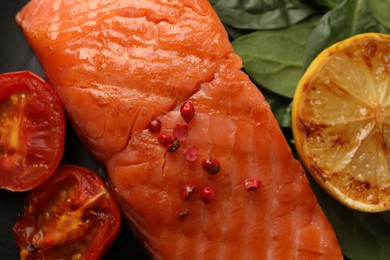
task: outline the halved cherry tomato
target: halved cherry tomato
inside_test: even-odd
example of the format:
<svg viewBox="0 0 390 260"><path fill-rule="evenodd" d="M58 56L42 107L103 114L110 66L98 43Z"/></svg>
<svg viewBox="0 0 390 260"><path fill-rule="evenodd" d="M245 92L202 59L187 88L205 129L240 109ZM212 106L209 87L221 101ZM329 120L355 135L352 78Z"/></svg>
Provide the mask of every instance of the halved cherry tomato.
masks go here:
<svg viewBox="0 0 390 260"><path fill-rule="evenodd" d="M61 165L50 179L28 195L25 207L13 228L20 251L20 259L99 259L106 251L119 232L121 221L120 209L103 181L99 176L87 169L71 165Z"/></svg>
<svg viewBox="0 0 390 260"><path fill-rule="evenodd" d="M7 189L13 191L26 191L34 188L48 179L57 167L62 157L64 151L65 133L65 119L63 109L59 98L51 86L40 77L28 71L15 72L0 74L0 188Z"/></svg>

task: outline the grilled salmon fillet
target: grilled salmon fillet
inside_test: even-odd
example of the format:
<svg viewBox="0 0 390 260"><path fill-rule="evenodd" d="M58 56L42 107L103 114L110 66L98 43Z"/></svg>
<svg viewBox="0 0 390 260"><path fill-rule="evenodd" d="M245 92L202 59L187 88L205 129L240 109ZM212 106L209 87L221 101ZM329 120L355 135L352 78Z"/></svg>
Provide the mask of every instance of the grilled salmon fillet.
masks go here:
<svg viewBox="0 0 390 260"><path fill-rule="evenodd" d="M112 189L130 225L138 235L153 259L343 259L338 243L331 226L317 203L300 163L296 161L264 97L241 69L241 60L234 52L224 28L208 1L201 0L31 0L16 17L41 64L48 79L60 96L73 125L81 139L94 155L106 165ZM161 122L161 127L149 127L150 121Z"/></svg>

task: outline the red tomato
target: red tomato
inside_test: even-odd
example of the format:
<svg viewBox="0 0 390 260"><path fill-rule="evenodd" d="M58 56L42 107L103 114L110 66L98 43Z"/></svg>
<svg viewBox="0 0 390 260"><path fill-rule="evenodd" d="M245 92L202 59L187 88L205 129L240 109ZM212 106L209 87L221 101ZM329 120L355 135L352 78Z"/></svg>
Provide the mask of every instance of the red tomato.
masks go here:
<svg viewBox="0 0 390 260"><path fill-rule="evenodd" d="M100 177L85 168L69 165L62 165L51 178L27 196L27 202L23 211L13 229L16 237L17 245L20 247L20 259L100 259L117 235L121 224L121 216L119 208L107 187Z"/></svg>
<svg viewBox="0 0 390 260"><path fill-rule="evenodd" d="M28 71L15 72L0 74L0 188L4 188L12 191L24 191L32 189L47 180L56 169L62 157L64 151L65 133L65 119L63 109L59 98L50 85L38 76Z"/></svg>

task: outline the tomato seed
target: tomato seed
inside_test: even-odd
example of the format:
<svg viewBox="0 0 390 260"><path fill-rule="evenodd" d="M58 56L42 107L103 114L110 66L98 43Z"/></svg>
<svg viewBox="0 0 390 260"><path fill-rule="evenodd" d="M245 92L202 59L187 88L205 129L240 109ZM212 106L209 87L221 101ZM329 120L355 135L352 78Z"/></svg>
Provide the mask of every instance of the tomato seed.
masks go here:
<svg viewBox="0 0 390 260"><path fill-rule="evenodd" d="M195 114L195 110L193 105L190 101L186 101L181 105L180 112L180 113L182 117L187 123L191 121Z"/></svg>
<svg viewBox="0 0 390 260"><path fill-rule="evenodd" d="M207 204L213 202L215 198L215 192L214 188L209 186L204 186L206 187L203 187L200 193L200 197L203 202Z"/></svg>
<svg viewBox="0 0 390 260"><path fill-rule="evenodd" d="M71 259L72 260L77 260L82 259L82 254L81 253L77 253L73 255Z"/></svg>
<svg viewBox="0 0 390 260"><path fill-rule="evenodd" d="M60 201L63 202L67 199L67 191L66 190L62 190L60 194Z"/></svg>
<svg viewBox="0 0 390 260"><path fill-rule="evenodd" d="M208 172L210 174L216 174L218 173L220 169L220 165L218 160L216 159L203 159L202 162L202 168Z"/></svg>
<svg viewBox="0 0 390 260"><path fill-rule="evenodd" d="M36 233L33 237L32 240L32 244L34 245L38 245L39 243L42 239L42 237L40 233Z"/></svg>
<svg viewBox="0 0 390 260"><path fill-rule="evenodd" d="M27 259L27 255L28 256L30 255L30 251L34 252L34 250L32 250L22 249L20 252L20 259Z"/></svg>

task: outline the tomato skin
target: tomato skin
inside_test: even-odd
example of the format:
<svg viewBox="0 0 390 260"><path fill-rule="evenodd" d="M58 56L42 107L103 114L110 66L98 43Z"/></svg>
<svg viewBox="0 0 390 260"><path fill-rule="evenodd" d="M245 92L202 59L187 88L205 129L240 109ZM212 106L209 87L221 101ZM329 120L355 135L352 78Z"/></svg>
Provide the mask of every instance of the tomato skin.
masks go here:
<svg viewBox="0 0 390 260"><path fill-rule="evenodd" d="M121 211L104 181L96 174L88 169L72 165L62 165L57 170L47 181L29 194L26 199L26 203L22 213L13 228L20 254L21 259L85 259L92 260L101 258L118 234L121 226Z"/></svg>
<svg viewBox="0 0 390 260"><path fill-rule="evenodd" d="M60 99L52 87L40 77L28 71L13 72L0 74L0 188L7 189L13 191L25 191L33 189L50 177L59 164L64 152L64 148L66 129L66 123L63 108Z"/></svg>

